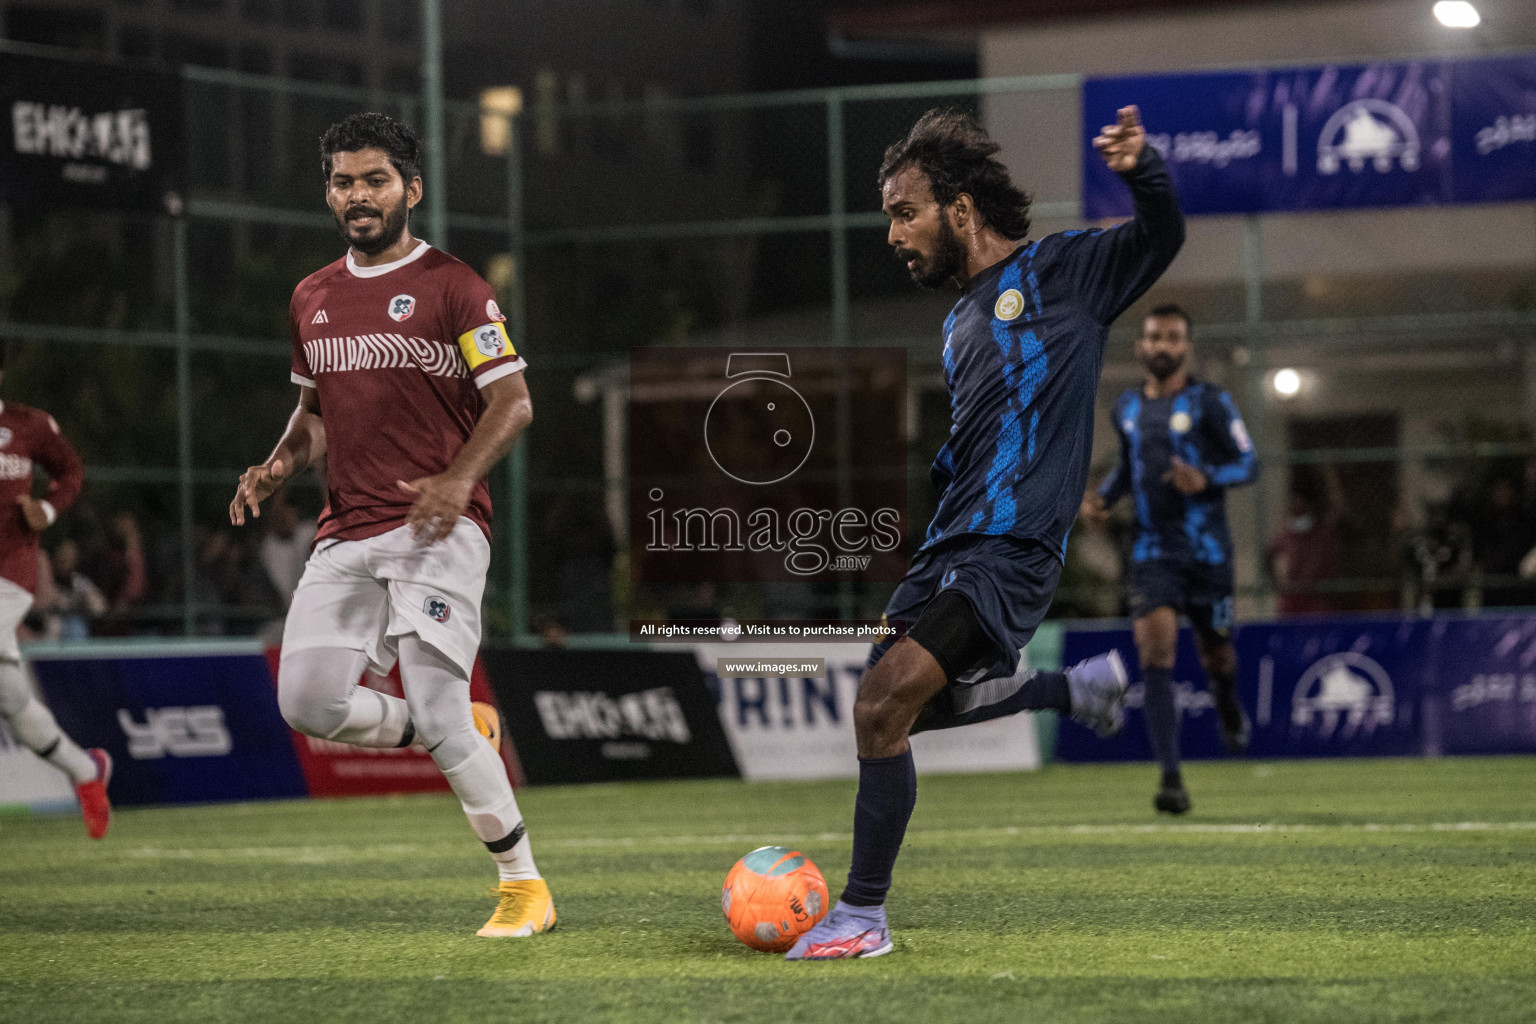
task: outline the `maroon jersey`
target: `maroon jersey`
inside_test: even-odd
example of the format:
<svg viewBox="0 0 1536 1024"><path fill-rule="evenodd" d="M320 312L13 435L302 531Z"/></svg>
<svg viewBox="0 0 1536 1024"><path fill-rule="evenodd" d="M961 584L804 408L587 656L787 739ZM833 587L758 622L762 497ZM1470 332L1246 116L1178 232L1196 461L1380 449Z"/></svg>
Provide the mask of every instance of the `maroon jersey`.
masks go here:
<svg viewBox="0 0 1536 1024"><path fill-rule="evenodd" d="M20 404L7 401L0 404L0 576L31 592L36 588L38 568L38 536L25 521L17 499L32 493L34 464L42 466L51 479L43 498L57 514L65 511L77 497L83 482L83 468L78 455L62 435L56 422L48 413Z"/></svg>
<svg viewBox="0 0 1536 1024"><path fill-rule="evenodd" d="M328 495L316 538L361 539L381 534L404 524L414 499L397 484L445 472L471 434L485 406L478 388L526 366L511 345L491 288L465 264L422 241L410 255L391 264L360 268L348 255L305 279L295 290L290 306L294 382L316 388L328 446ZM489 536L491 509L488 485L477 482L466 514Z"/></svg>

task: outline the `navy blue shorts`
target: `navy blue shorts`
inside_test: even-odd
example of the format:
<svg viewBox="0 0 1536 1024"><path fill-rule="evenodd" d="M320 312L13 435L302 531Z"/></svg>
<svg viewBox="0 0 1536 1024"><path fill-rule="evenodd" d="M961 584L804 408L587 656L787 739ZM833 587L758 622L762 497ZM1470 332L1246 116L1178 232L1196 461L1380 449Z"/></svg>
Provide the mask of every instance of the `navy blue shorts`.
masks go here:
<svg viewBox="0 0 1536 1024"><path fill-rule="evenodd" d="M1140 618L1161 607L1168 607L1187 617L1205 640L1230 640L1233 623L1233 572L1230 564L1212 565L1192 561L1153 560L1132 563L1129 575L1129 601L1132 618Z"/></svg>
<svg viewBox="0 0 1536 1024"><path fill-rule="evenodd" d="M1048 610L1063 567L1055 551L1045 543L1006 536L964 535L919 552L887 604L884 620L910 629L933 598L945 589L958 592L969 601L984 632L996 647L997 663L985 672L986 676L1015 673L1022 648L1028 643ZM890 646L889 642L875 645L868 662L872 667Z"/></svg>

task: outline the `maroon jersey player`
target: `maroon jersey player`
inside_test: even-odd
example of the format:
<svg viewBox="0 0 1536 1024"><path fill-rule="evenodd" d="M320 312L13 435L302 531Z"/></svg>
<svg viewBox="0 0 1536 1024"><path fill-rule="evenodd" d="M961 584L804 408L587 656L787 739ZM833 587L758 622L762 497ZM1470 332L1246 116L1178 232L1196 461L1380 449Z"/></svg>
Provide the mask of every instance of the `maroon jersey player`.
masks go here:
<svg viewBox="0 0 1536 1024"><path fill-rule="evenodd" d="M51 712L34 696L22 664L16 629L32 605L37 584L39 535L76 499L83 482L82 463L50 414L8 400L0 403L0 716L20 743L71 776L90 837L98 839L105 835L111 819L106 787L111 771L110 757L101 749L83 750L62 731ZM33 465L41 466L50 478L43 498L33 497Z"/></svg>
<svg viewBox="0 0 1536 1024"><path fill-rule="evenodd" d="M500 874L499 906L480 936L523 936L545 931L556 922L552 899L531 855L529 840L497 747L501 739L495 709L469 701L469 679L480 637L480 607L490 556L491 507L485 476L532 420L522 358L514 351L490 288L467 265L411 235L408 215L422 196L418 139L406 126L382 114L356 114L331 127L320 140L327 202L350 249L343 258L306 278L295 291L288 311L293 344L291 379L300 387L298 406L268 460L243 474L229 513L236 526L286 479L325 456L328 492L313 550L296 589L285 625L278 683L280 708L290 725L309 735L373 748L423 744L447 778ZM406 697L396 698L356 685L365 667L383 673L399 661Z"/></svg>

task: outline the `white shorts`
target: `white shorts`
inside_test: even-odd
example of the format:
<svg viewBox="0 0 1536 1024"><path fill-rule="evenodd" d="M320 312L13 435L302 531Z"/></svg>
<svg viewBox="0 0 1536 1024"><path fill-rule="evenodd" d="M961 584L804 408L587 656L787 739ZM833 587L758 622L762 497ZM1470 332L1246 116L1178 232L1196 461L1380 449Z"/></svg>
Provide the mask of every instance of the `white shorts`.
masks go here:
<svg viewBox="0 0 1536 1024"><path fill-rule="evenodd" d="M295 591L286 620L282 645L284 652L316 648L344 648L365 652L373 672L385 675L397 661L399 636L415 634L454 661L469 679L481 636L481 605L490 559L490 546L482 530L468 518L461 516L451 534L432 546L413 539L406 525L368 539L349 541L322 540L311 555Z"/></svg>
<svg viewBox="0 0 1536 1024"><path fill-rule="evenodd" d="M21 657L17 635L17 629L33 604L33 595L19 585L7 579L0 578L0 661L20 661Z"/></svg>

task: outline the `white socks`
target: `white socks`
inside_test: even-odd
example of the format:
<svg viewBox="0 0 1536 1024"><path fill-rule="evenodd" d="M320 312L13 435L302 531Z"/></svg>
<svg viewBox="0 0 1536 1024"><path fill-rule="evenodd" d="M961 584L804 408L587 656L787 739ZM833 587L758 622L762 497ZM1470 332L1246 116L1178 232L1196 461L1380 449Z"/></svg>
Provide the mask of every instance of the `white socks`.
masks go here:
<svg viewBox="0 0 1536 1024"><path fill-rule="evenodd" d="M540 878L513 791L500 756L474 728L469 697L469 681L455 663L439 651L412 634L400 638L400 665L417 739L430 753L460 800L472 828L488 848L503 881L528 880Z"/></svg>

